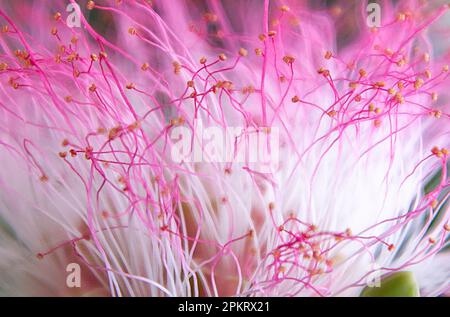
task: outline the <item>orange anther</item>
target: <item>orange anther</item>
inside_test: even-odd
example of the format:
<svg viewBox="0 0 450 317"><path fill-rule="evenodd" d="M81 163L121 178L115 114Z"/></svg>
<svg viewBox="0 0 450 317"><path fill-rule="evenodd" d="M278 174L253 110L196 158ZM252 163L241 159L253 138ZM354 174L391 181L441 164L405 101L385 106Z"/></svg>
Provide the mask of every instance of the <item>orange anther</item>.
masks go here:
<svg viewBox="0 0 450 317"><path fill-rule="evenodd" d="M287 55L283 57L283 61L287 64L292 64L295 60L295 58L294 57L290 55Z"/></svg>
<svg viewBox="0 0 450 317"><path fill-rule="evenodd" d="M242 48L240 48L238 53L239 53L240 56L244 57L248 55L248 51L246 49Z"/></svg>
<svg viewBox="0 0 450 317"><path fill-rule="evenodd" d="M87 2L86 7L89 11L90 10L94 9L95 5L95 2L91 0Z"/></svg>

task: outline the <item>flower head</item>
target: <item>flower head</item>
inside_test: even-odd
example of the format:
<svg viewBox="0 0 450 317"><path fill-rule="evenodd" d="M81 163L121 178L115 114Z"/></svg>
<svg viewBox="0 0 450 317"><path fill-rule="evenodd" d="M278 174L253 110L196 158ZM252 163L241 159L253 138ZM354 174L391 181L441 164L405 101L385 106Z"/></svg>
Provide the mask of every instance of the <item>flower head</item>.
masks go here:
<svg viewBox="0 0 450 317"><path fill-rule="evenodd" d="M440 38L429 40L427 32L449 15L447 7L412 1L396 5L385 2L380 27L367 26L359 2L319 10L302 2L202 1L89 1L81 9L73 1L32 4L16 2L0 7L1 34L0 79L4 85L0 92L0 180L1 268L0 280L8 281L6 293L52 295L108 294L115 296L210 296L219 295L266 296L326 296L359 295L370 277L400 271L415 271L422 295L440 295L448 291L449 255L444 250L449 237L448 180L449 117L448 66L449 46ZM67 288L65 265L78 262L83 273L81 289ZM73 10L65 20L68 3Z"/></svg>

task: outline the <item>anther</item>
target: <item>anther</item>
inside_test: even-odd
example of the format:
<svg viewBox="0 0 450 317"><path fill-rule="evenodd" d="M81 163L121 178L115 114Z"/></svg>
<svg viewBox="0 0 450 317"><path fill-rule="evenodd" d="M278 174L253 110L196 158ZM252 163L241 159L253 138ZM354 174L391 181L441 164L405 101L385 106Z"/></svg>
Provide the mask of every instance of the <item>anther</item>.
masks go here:
<svg viewBox="0 0 450 317"><path fill-rule="evenodd" d="M279 259L281 255L281 252L278 250L274 250L273 252L273 256L275 259Z"/></svg>
<svg viewBox="0 0 450 317"><path fill-rule="evenodd" d="M359 71L359 75L362 77L364 77L368 74L367 73L364 69L360 69Z"/></svg>
<svg viewBox="0 0 450 317"><path fill-rule="evenodd" d="M121 126L118 126L111 128L108 134L108 139L110 140L114 140L119 134L122 129L122 127Z"/></svg>
<svg viewBox="0 0 450 317"><path fill-rule="evenodd" d="M400 94L402 93L397 92L395 95L395 99L398 103L403 104L405 102L404 97Z"/></svg>
<svg viewBox="0 0 450 317"><path fill-rule="evenodd" d="M167 231L169 227L166 225L164 225L160 227L160 230L164 232L165 231Z"/></svg>
<svg viewBox="0 0 450 317"><path fill-rule="evenodd" d="M137 34L137 30L133 27L131 27L128 29L128 33L131 35L136 35Z"/></svg>
<svg viewBox="0 0 450 317"><path fill-rule="evenodd" d="M406 15L404 13L400 12L397 14L397 21L405 21L406 17Z"/></svg>
<svg viewBox="0 0 450 317"><path fill-rule="evenodd" d="M393 244L391 244L388 246L388 250L390 251L393 251L395 247Z"/></svg>
<svg viewBox="0 0 450 317"><path fill-rule="evenodd" d="M141 69L141 70L145 71L149 69L150 65L149 64L145 62L145 63L142 64Z"/></svg>
<svg viewBox="0 0 450 317"><path fill-rule="evenodd" d="M240 48L238 53L239 53L240 56L245 57L248 55L248 51L244 48Z"/></svg>
<svg viewBox="0 0 450 317"><path fill-rule="evenodd" d="M262 54L262 50L259 48L255 48L255 50L254 50L256 55L259 56L263 55Z"/></svg>
<svg viewBox="0 0 450 317"><path fill-rule="evenodd" d="M205 20L205 21L210 22L217 22L218 18L218 16L216 14L207 12L203 16Z"/></svg>
<svg viewBox="0 0 450 317"><path fill-rule="evenodd" d="M94 9L95 5L95 2L91 0L87 2L86 7L89 11L90 10Z"/></svg>
<svg viewBox="0 0 450 317"><path fill-rule="evenodd" d="M300 98L299 97L295 95L295 96L292 97L291 101L294 103L296 103L300 101Z"/></svg>
<svg viewBox="0 0 450 317"><path fill-rule="evenodd" d="M174 126L177 125L182 125L185 121L183 117L177 117L179 118L174 118L170 120L170 124Z"/></svg>
<svg viewBox="0 0 450 317"><path fill-rule="evenodd" d="M430 115L434 116L437 120L438 119L441 117L442 113L440 110L432 110L430 113Z"/></svg>
<svg viewBox="0 0 450 317"><path fill-rule="evenodd" d="M85 159L90 160L92 158L93 152L93 148L89 146L85 148Z"/></svg>
<svg viewBox="0 0 450 317"><path fill-rule="evenodd" d="M416 78L415 82L414 83L414 87L416 90L420 88L420 86L421 88L424 82L421 78Z"/></svg>
<svg viewBox="0 0 450 317"><path fill-rule="evenodd" d="M401 59L396 63L398 67L403 67L406 63L405 59L401 58L403 59Z"/></svg>
<svg viewBox="0 0 450 317"><path fill-rule="evenodd" d="M290 8L286 5L282 5L280 8L281 11L284 12L289 12L290 10Z"/></svg>
<svg viewBox="0 0 450 317"><path fill-rule="evenodd" d="M271 29L268 33L269 38L270 37L274 37L276 35L276 31L272 30Z"/></svg>
<svg viewBox="0 0 450 317"><path fill-rule="evenodd" d="M61 158L65 158L67 156L67 152L59 152L59 154L58 154Z"/></svg>
<svg viewBox="0 0 450 317"><path fill-rule="evenodd" d="M55 36L56 34L57 36L58 31L59 30L55 27L54 26L51 30L51 34Z"/></svg>
<svg viewBox="0 0 450 317"><path fill-rule="evenodd" d="M255 88L251 85L250 85L246 87L243 87L242 89L242 93L245 94L250 94L255 92Z"/></svg>
<svg viewBox="0 0 450 317"><path fill-rule="evenodd" d="M95 62L96 61L98 60L98 56L97 55L93 53L93 54L90 55L91 61Z"/></svg>
<svg viewBox="0 0 450 317"><path fill-rule="evenodd" d="M139 128L140 126L140 122L138 121L136 121L132 123L127 126L127 130L130 131L130 132L135 130Z"/></svg>
<svg viewBox="0 0 450 317"><path fill-rule="evenodd" d="M68 62L72 62L79 59L79 55L75 52L71 53L69 56L68 54L67 60Z"/></svg>
<svg viewBox="0 0 450 317"><path fill-rule="evenodd" d="M437 207L438 203L439 202L435 199L431 201L430 204L431 208L433 208L433 209Z"/></svg>
<svg viewBox="0 0 450 317"><path fill-rule="evenodd" d="M133 83L129 83L126 85L126 89L130 89L128 90L133 89L135 88L135 84Z"/></svg>
<svg viewBox="0 0 450 317"><path fill-rule="evenodd" d="M292 64L295 60L295 58L294 57L290 55L287 55L283 57L283 61L287 64Z"/></svg>
<svg viewBox="0 0 450 317"><path fill-rule="evenodd" d="M201 57L200 60L200 64L206 64L207 60L206 57Z"/></svg>
<svg viewBox="0 0 450 317"><path fill-rule="evenodd" d="M60 14L62 13L58 12L54 14L54 19L55 21L59 21L60 20L62 15Z"/></svg>
<svg viewBox="0 0 450 317"><path fill-rule="evenodd" d="M337 113L335 110L331 110L327 112L327 115L330 117L335 117Z"/></svg>
<svg viewBox="0 0 450 317"><path fill-rule="evenodd" d="M171 64L173 65L174 72L176 75L180 74L181 68L181 66L179 62L175 61Z"/></svg>
<svg viewBox="0 0 450 317"><path fill-rule="evenodd" d="M318 71L317 70L318 74L320 74L326 77L330 75L330 74L329 70L326 69L322 67L320 67Z"/></svg>
<svg viewBox="0 0 450 317"><path fill-rule="evenodd" d="M350 82L349 85L349 89L350 87L353 91L354 90L358 87L358 83L356 82Z"/></svg>
<svg viewBox="0 0 450 317"><path fill-rule="evenodd" d="M431 153L436 156L438 157L442 157L443 155L442 151L436 146L435 146L431 149Z"/></svg>
<svg viewBox="0 0 450 317"><path fill-rule="evenodd" d="M218 60L225 61L226 61L227 58L225 54L221 53L222 54L219 54L218 58L220 59Z"/></svg>
<svg viewBox="0 0 450 317"><path fill-rule="evenodd" d="M95 92L97 88L95 84L91 84L89 88L89 91L94 92Z"/></svg>
<svg viewBox="0 0 450 317"><path fill-rule="evenodd" d="M328 60L331 59L332 55L333 56L332 52L328 51L327 51L324 56L324 58Z"/></svg>
<svg viewBox="0 0 450 317"><path fill-rule="evenodd" d="M431 98L433 102L436 102L438 100L438 96L437 93L433 92L431 95Z"/></svg>

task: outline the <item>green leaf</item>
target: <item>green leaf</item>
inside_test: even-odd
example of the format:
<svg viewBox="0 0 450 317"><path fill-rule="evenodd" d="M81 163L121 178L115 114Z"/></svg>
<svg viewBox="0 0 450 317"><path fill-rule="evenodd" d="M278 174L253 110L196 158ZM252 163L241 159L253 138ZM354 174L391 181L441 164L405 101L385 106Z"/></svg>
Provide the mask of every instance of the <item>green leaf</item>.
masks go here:
<svg viewBox="0 0 450 317"><path fill-rule="evenodd" d="M418 285L416 281L412 272L403 271L399 272L393 273L381 278L380 287L368 287L364 288L360 295L362 297L419 297L420 295Z"/></svg>

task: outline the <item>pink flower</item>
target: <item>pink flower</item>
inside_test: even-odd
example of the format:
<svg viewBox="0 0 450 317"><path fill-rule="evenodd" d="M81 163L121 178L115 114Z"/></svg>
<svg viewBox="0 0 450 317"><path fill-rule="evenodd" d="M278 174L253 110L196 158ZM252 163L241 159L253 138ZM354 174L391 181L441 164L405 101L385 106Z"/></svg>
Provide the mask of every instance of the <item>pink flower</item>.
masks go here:
<svg viewBox="0 0 450 317"><path fill-rule="evenodd" d="M0 98L0 293L22 295L203 296L357 296L374 277L397 271L414 271L422 295L433 296L448 293L449 255L445 250L449 238L448 177L449 117L448 26L448 6L413 1L381 3L381 26L367 25L366 3L344 1L330 8L294 1L83 1L81 9L72 1L3 3L1 7ZM68 286L66 267L73 262L81 266L81 288ZM271 164L251 158L262 147ZM264 136L257 147L250 140L253 135ZM197 135L199 124L208 132ZM237 158L242 147L248 156ZM238 129L226 140L230 128Z"/></svg>

